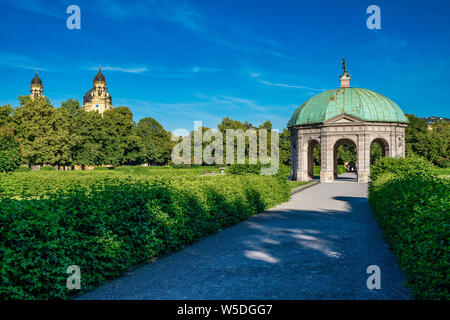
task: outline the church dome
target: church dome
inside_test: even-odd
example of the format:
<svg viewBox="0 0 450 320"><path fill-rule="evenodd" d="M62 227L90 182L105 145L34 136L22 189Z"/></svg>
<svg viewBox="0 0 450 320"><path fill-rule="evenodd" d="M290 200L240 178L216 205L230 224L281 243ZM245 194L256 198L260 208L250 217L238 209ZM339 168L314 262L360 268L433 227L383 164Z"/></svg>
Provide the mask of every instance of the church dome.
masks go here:
<svg viewBox="0 0 450 320"><path fill-rule="evenodd" d="M93 82L95 83L96 82L106 82L105 76L103 75L101 71L101 67L99 67L99 71L98 72L94 78Z"/></svg>
<svg viewBox="0 0 450 320"><path fill-rule="evenodd" d="M93 90L92 88L88 90L84 96L83 101L83 103L91 102L93 97Z"/></svg>
<svg viewBox="0 0 450 320"><path fill-rule="evenodd" d="M344 73L340 75L341 84L341 88L329 90L312 97L297 108L288 123L288 128L297 125L321 123L342 114L347 114L368 122L385 122L408 123L408 120L398 105L390 99L380 94L368 89L349 87L350 76L346 69L344 57L343 62Z"/></svg>
<svg viewBox="0 0 450 320"><path fill-rule="evenodd" d="M43 84L41 79L38 76L37 71L36 74L32 80L31 82L32 86L34 84L42 85Z"/></svg>

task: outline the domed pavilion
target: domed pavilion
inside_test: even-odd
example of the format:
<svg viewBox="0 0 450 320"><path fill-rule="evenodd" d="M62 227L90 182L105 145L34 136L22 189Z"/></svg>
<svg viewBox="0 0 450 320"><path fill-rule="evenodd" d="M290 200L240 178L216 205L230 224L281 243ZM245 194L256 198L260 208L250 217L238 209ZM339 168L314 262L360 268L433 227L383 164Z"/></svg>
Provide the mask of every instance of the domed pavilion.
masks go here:
<svg viewBox="0 0 450 320"><path fill-rule="evenodd" d="M350 87L350 76L346 69L346 63L344 57L342 63L344 71L340 76L341 86L337 89L328 90L309 99L296 109L288 123L288 127L291 133L291 179L305 181L313 178L313 148L320 143L321 161L320 182L331 182L337 178L337 150L340 145L347 144L354 145L357 153L357 182L368 182L370 170L370 147L372 143L378 143L381 147L383 156L396 157L405 155L405 131L408 121L401 109L395 102L380 94L367 89Z"/></svg>

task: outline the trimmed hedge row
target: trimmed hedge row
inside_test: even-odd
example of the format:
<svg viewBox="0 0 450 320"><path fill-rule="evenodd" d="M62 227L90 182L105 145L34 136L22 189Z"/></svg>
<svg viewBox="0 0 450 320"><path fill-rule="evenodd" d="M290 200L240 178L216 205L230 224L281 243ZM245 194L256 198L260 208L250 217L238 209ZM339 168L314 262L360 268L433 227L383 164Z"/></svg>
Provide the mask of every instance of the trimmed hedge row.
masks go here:
<svg viewBox="0 0 450 320"><path fill-rule="evenodd" d="M275 177L263 176L217 176L212 177L157 178L151 181L119 180L94 184L87 189L79 188L69 190L61 194L53 194L41 199L18 200L9 198L0 199L0 254L2 261L0 268L0 298L5 299L66 299L78 293L69 291L66 286L68 265L80 266L82 292L93 289L104 281L116 278L129 268L175 251L207 235L239 222L267 208L290 199L288 184Z"/></svg>
<svg viewBox="0 0 450 320"><path fill-rule="evenodd" d="M430 164L423 160L415 158L399 159L385 158L378 161L371 169L371 182L369 188L369 200L379 224L383 228L385 237L389 243L394 253L398 256L400 265L407 275L407 284L416 299L449 299L449 290L450 248L449 244L450 234L450 181L436 177L430 169Z"/></svg>
<svg viewBox="0 0 450 320"><path fill-rule="evenodd" d="M157 177L199 176L202 172L201 169L175 169L168 167L118 167L114 170L110 170L102 167L98 167L93 171L57 171L52 169L51 171L31 171L27 168L27 172L17 172L9 174L0 174L0 196L14 197L23 198L44 196L50 193L61 192L70 188L77 186L89 188L90 185L97 184L103 182L111 183L108 179L122 180L128 178L135 180L151 180Z"/></svg>

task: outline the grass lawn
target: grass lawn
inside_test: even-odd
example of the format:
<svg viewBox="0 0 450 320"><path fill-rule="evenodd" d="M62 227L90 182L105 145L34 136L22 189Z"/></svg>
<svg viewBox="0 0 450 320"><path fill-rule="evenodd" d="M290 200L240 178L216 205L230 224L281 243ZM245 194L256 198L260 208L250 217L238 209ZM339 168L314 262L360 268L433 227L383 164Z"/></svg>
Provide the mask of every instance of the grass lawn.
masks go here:
<svg viewBox="0 0 450 320"><path fill-rule="evenodd" d="M438 176L450 176L450 168L443 168L435 167L435 171Z"/></svg>
<svg viewBox="0 0 450 320"><path fill-rule="evenodd" d="M298 187L309 183L309 181L288 181L288 183L291 189L292 190Z"/></svg>

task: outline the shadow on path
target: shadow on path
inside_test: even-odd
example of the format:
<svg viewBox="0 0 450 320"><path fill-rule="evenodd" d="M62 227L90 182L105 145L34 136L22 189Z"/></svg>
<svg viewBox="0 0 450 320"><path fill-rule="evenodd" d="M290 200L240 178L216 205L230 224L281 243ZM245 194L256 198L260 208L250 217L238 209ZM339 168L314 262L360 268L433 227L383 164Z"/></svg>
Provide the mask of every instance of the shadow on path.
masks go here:
<svg viewBox="0 0 450 320"><path fill-rule="evenodd" d="M79 299L406 299L410 297L409 291L403 286L404 276L396 263L395 256L390 252L368 204L366 184L353 184L345 183L320 184L296 194L287 202L209 237L179 252L142 267L83 296ZM381 270L381 290L369 290L365 284L369 275L366 271L369 265L378 265Z"/></svg>

